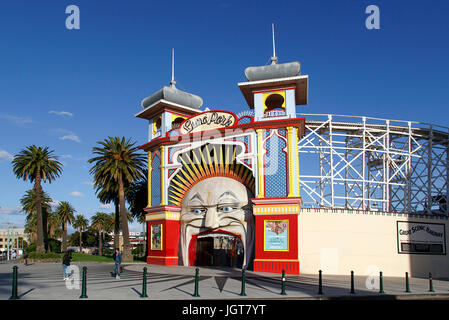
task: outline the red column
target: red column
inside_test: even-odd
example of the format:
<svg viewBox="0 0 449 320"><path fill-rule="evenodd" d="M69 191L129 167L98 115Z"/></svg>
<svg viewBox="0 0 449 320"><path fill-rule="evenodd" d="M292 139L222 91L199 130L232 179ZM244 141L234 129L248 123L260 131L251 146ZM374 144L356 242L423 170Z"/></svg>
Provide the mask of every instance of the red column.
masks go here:
<svg viewBox="0 0 449 320"><path fill-rule="evenodd" d="M300 274L300 268L298 246L298 217L300 209L300 198L257 198L252 200L254 204L253 210L255 217L256 230L255 241L255 248L254 271L280 273L284 270L286 274Z"/></svg>
<svg viewBox="0 0 449 320"><path fill-rule="evenodd" d="M148 233L147 237L148 241L148 249L147 264L167 265L178 265L179 230L179 224L180 208L172 206L157 206L144 209L147 213L146 218L148 226Z"/></svg>

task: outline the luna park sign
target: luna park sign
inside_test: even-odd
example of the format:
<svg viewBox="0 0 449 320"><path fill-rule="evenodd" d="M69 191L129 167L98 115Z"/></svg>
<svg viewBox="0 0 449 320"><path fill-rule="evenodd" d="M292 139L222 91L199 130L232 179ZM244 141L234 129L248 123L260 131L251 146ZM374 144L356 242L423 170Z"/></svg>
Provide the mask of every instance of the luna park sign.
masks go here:
<svg viewBox="0 0 449 320"><path fill-rule="evenodd" d="M180 128L180 133L185 134L203 131L207 130L216 129L233 126L236 122L236 117L233 113L225 111L207 111L187 119L181 123Z"/></svg>

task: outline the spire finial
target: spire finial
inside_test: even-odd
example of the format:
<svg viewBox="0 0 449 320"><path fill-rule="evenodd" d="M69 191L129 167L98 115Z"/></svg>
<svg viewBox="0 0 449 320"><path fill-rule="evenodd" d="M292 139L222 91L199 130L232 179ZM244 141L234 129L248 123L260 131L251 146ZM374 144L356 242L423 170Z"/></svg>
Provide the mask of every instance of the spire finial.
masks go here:
<svg viewBox="0 0 449 320"><path fill-rule="evenodd" d="M277 64L278 60L277 55L276 57L275 42L275 36L274 27L274 23L272 23L272 34L273 50L273 56L271 58L271 64Z"/></svg>
<svg viewBox="0 0 449 320"><path fill-rule="evenodd" d="M172 48L172 71L170 85L171 87L175 87L176 81L174 79L174 48Z"/></svg>

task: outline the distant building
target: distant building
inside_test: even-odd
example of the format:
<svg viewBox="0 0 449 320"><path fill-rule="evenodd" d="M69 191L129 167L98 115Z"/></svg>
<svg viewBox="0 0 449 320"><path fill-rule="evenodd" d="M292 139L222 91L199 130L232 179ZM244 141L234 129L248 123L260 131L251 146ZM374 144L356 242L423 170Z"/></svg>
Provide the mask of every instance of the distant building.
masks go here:
<svg viewBox="0 0 449 320"><path fill-rule="evenodd" d="M145 245L145 233L141 232L129 232L129 236L132 249L136 248L140 245ZM108 235L112 237L111 241L107 242L105 242L104 246L105 248L113 250L114 248L114 232L108 233ZM119 241L120 250L123 251L123 237L122 232L120 232Z"/></svg>
<svg viewBox="0 0 449 320"><path fill-rule="evenodd" d="M23 247L23 240L27 241L28 243L28 237L26 233L25 235L24 228L12 228L8 229L0 229L0 252L7 252L8 242L9 240L9 245L12 250L22 249Z"/></svg>

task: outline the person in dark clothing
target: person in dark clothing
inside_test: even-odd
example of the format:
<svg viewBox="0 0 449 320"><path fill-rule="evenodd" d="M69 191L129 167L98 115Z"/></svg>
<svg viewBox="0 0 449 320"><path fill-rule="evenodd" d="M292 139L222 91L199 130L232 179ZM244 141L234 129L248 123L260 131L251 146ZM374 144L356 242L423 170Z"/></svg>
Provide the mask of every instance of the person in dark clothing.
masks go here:
<svg viewBox="0 0 449 320"><path fill-rule="evenodd" d="M120 265L122 260L122 256L118 248L115 250L114 259L115 262L113 271L114 275L115 273L116 279L120 279L120 270L121 266Z"/></svg>
<svg viewBox="0 0 449 320"><path fill-rule="evenodd" d="M63 258L62 264L63 266L63 280L67 280L70 276L67 271L70 265L72 259L71 252L72 251L67 251L69 252L66 252Z"/></svg>

